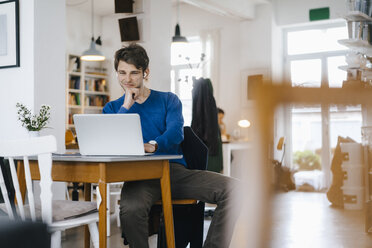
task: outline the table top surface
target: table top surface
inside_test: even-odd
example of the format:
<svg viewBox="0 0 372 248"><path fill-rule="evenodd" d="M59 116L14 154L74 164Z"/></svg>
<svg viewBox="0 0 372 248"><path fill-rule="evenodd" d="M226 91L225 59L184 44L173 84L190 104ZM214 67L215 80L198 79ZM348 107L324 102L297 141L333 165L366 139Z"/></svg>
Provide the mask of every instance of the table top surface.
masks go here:
<svg viewBox="0 0 372 248"><path fill-rule="evenodd" d="M234 142L223 143L224 148L225 147L229 147L231 149L243 149L252 148L253 146L253 142L251 141L232 141Z"/></svg>
<svg viewBox="0 0 372 248"><path fill-rule="evenodd" d="M137 161L148 161L161 160L180 159L184 156L181 155L136 155L131 156L115 155L82 155L78 153L72 154L69 153L63 154L52 153L52 161L60 161L83 162L114 162ZM28 160L37 160L37 156L30 156ZM22 160L24 158L16 158Z"/></svg>

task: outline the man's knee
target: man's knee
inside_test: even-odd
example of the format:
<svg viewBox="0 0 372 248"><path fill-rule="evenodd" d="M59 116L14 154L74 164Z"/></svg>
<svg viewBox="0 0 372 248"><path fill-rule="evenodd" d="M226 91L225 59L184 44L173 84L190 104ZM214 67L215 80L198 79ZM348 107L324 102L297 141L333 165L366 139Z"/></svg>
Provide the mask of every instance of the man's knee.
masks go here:
<svg viewBox="0 0 372 248"><path fill-rule="evenodd" d="M141 202L135 200L131 201L125 201L125 200L120 202L120 217L123 222L137 222L142 220L143 221L147 220L148 217L149 207L146 206Z"/></svg>
<svg viewBox="0 0 372 248"><path fill-rule="evenodd" d="M241 187L241 181L237 179L231 177L227 177L223 176L225 177L221 177L219 190L220 190L221 199L219 200L226 200L231 201L236 195L238 191Z"/></svg>

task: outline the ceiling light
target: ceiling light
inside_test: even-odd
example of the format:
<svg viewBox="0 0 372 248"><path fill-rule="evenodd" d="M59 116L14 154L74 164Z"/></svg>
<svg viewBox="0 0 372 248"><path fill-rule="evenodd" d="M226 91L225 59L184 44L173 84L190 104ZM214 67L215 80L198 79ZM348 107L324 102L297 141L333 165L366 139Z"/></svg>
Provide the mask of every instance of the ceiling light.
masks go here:
<svg viewBox="0 0 372 248"><path fill-rule="evenodd" d="M187 43L187 41L186 37L182 36L181 37L181 33L179 23L179 0L177 2L177 23L175 29L175 34L172 38L172 43L177 43L181 42L183 43Z"/></svg>
<svg viewBox="0 0 372 248"><path fill-rule="evenodd" d="M94 7L94 0L92 0L91 9L91 20L92 32L92 36L89 49L83 52L82 56L81 57L80 56L81 60L90 61L101 61L105 60L105 56L99 51L96 48L96 43L94 37L94 11L93 13ZM97 40L99 39L100 42L100 36Z"/></svg>

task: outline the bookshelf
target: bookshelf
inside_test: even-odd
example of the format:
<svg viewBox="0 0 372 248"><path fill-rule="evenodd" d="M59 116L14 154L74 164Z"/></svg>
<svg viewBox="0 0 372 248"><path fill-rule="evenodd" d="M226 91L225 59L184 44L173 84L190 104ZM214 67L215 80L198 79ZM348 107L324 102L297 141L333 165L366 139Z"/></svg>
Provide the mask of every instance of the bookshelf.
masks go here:
<svg viewBox="0 0 372 248"><path fill-rule="evenodd" d="M93 62L81 61L79 55L67 54L66 79L66 118L65 122L66 128L72 130L75 134L75 127L73 121L73 114L94 113L101 113L104 105L110 100L108 83L106 70L103 64L105 62Z"/></svg>

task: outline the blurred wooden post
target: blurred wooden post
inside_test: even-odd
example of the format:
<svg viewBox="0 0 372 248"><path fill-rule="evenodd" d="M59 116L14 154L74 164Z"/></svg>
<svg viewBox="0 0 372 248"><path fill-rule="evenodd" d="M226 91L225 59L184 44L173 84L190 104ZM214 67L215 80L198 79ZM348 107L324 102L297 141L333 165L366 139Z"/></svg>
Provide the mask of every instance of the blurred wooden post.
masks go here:
<svg viewBox="0 0 372 248"><path fill-rule="evenodd" d="M361 104L366 114L368 111L371 119L372 114L370 107L372 104L372 88L318 88L296 87L292 87L288 84L274 84L261 86L257 91L257 103L259 134L260 139L261 159L262 162L267 161L261 166L265 176L263 179L269 182L272 171L271 162L267 159L271 158L270 149L273 143L273 119L276 107L282 104L294 103L301 104L324 104L329 105L333 104L344 105L357 105ZM263 211L267 213L262 215L263 221L263 225L260 233L262 237L261 242L259 247L268 247L267 239L266 233L270 233L270 218L271 211L268 204L264 205L268 207ZM270 183L266 183L267 187L262 190L265 203L270 203ZM366 219L371 218L372 209L368 209L372 204L367 202L366 207ZM368 187L368 180L365 186ZM366 225L366 230L369 228Z"/></svg>

